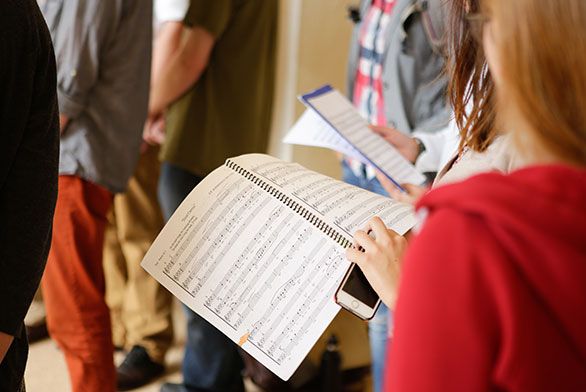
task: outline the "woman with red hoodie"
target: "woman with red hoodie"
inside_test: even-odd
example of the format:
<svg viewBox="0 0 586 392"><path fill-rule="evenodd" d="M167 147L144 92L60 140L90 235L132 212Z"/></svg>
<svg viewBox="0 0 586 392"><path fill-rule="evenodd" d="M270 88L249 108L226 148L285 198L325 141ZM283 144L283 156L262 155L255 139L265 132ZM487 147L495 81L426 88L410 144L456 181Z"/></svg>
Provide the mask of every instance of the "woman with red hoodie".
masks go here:
<svg viewBox="0 0 586 392"><path fill-rule="evenodd" d="M387 305L394 306L399 273L401 278L397 304L395 333L387 370L387 390L396 391L586 391L586 71L586 3L582 0L484 0L481 14L468 16L481 26L484 50L496 91L498 124L506 124L526 166L508 175L489 173L432 191L419 201L417 209L424 220L400 267L405 240L387 229L379 219L372 220L368 227L377 237L373 241L364 230L356 233L355 242L367 251L348 250L348 258L359 265Z"/></svg>

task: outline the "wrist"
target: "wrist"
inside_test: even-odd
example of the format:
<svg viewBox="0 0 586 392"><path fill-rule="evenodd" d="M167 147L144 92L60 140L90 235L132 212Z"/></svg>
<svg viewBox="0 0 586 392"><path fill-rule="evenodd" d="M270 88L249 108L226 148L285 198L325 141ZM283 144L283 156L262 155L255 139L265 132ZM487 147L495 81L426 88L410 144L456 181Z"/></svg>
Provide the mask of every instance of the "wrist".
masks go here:
<svg viewBox="0 0 586 392"><path fill-rule="evenodd" d="M404 153L403 153L405 158L410 162L414 164L418 157L419 153L419 143L417 138L409 137L408 142L404 145L403 149Z"/></svg>
<svg viewBox="0 0 586 392"><path fill-rule="evenodd" d="M414 148L414 153L412 163L415 163L422 153L426 151L426 148L422 141L418 138L413 138L415 149Z"/></svg>

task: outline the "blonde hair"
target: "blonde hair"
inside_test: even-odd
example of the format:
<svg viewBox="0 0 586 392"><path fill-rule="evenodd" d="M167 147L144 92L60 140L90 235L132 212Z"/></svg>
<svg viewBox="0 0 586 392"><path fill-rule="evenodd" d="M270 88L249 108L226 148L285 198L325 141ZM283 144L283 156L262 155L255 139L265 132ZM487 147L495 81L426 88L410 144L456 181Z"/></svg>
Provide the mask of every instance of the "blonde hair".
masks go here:
<svg viewBox="0 0 586 392"><path fill-rule="evenodd" d="M499 59L503 82L503 94L508 98L513 99L521 114L530 126L526 135L540 147L566 162L586 167L586 0L484 0L489 17L498 28L493 36Z"/></svg>

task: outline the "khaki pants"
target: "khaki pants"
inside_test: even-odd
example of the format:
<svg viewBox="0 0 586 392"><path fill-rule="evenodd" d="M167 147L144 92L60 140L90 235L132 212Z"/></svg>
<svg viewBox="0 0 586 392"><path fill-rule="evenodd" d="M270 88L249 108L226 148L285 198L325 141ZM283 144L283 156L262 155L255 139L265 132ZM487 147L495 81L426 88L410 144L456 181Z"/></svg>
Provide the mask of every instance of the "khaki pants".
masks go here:
<svg viewBox="0 0 586 392"><path fill-rule="evenodd" d="M160 285L141 268L140 263L150 246L163 226L163 220L157 198L157 188L160 166L158 160L158 149L150 147L141 157L134 177L130 180L127 192L115 196L111 213L109 214L104 247L104 268L106 280L106 299L111 312L113 341L115 346L130 348L135 345L144 346L153 361L160 363L164 363L164 357L173 340L172 311L172 295Z"/></svg>

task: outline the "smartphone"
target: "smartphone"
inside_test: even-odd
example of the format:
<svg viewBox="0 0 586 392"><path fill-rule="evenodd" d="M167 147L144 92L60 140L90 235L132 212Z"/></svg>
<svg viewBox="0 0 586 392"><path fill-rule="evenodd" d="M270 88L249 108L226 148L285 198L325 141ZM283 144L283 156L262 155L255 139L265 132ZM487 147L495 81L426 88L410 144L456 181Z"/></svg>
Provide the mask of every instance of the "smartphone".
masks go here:
<svg viewBox="0 0 586 392"><path fill-rule="evenodd" d="M381 302L378 295L370 285L362 271L356 264L352 264L345 276L335 295L335 301L341 306L355 315L364 320L368 320L373 317Z"/></svg>

